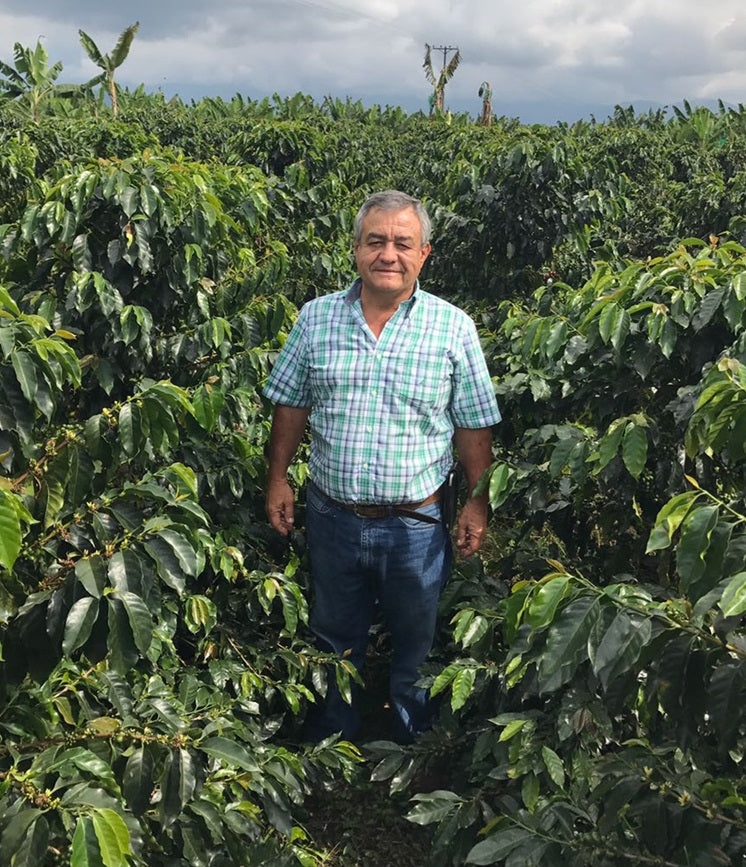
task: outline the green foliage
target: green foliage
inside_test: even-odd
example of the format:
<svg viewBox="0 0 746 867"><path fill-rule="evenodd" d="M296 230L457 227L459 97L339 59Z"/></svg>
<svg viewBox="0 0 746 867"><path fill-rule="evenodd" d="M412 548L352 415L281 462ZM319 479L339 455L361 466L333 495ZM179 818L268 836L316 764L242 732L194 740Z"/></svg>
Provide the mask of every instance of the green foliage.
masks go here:
<svg viewBox="0 0 746 867"><path fill-rule="evenodd" d="M139 27L139 21L128 27L121 33L115 46L109 54L103 54L89 35L82 30L79 30L80 41L90 59L104 71L100 75L90 81L87 86L91 87L100 81L105 83L109 93L114 117L118 116L118 103L117 90L115 82L115 71L124 61L128 55L133 41Z"/></svg>
<svg viewBox="0 0 746 867"><path fill-rule="evenodd" d="M32 121L37 122L40 118L44 105L53 97L70 97L79 93L82 87L74 85L57 85L56 81L62 70L62 63L58 61L50 67L47 53L41 41L37 41L36 47L32 49L15 42L14 47L14 62L12 66L0 60L0 73L5 77L0 80L0 101L12 100L23 106L24 111Z"/></svg>
<svg viewBox="0 0 746 867"><path fill-rule="evenodd" d="M0 850L15 863L42 863L49 847L78 864L122 864L184 857L192 864L222 858L234 863L310 863L293 816L314 783L333 773L350 774L358 755L346 745L291 751L270 740L314 697L309 686L325 682L327 661L303 638L308 609L301 585L293 579L298 560L280 566L260 510L267 426L258 387L295 311L273 289L285 270L285 247L270 237L266 179L257 171L213 168L145 153L128 159L100 160L48 178L17 220L2 227L5 259L0 280L0 358L2 485L0 489L0 594L2 617L0 796Z"/></svg>
<svg viewBox="0 0 746 867"><path fill-rule="evenodd" d="M455 791L418 795L409 819L436 827L432 863L534 865L731 864L744 856L746 824L741 767L746 730L743 708L746 521L743 432L746 423L743 277L746 249L715 237L709 245L692 240L666 256L646 262L601 266L580 291L557 285L537 290L533 305L507 302L482 321L498 328L484 333L508 421L495 464L482 482L498 512L498 538L505 546L491 576L465 577L452 591L452 639L459 654L432 680L432 691L450 698L444 733L460 751L451 761L468 769ZM541 547L553 571L542 575Z"/></svg>
<svg viewBox="0 0 746 867"><path fill-rule="evenodd" d="M481 482L496 514L482 562L462 562L443 596L445 630L425 679L443 707L439 725L411 748L381 741L366 747L373 779L406 796L436 758L450 763L449 787L415 795L408 816L433 831L430 865L734 864L746 853L743 778L746 432L744 109L684 109L639 117L620 107L607 122L530 128L503 118L486 128L460 117L447 124L393 109L304 96L183 102L120 88L117 120L97 102L59 104L50 89L60 71L32 52L38 73L2 67L6 81L24 90L0 106L0 786L0 861L41 864L52 855L75 865L147 863L314 865L324 861L299 825L304 799L336 779L349 778L361 757L353 746L331 741L312 748L293 744L303 714L334 676L344 694L354 673L308 644L306 566L300 534L289 547L269 530L262 510L268 417L260 386L304 299L345 287L353 272L350 237L355 210L370 190L397 186L424 197L434 219L434 252L423 278L427 287L467 305L478 324L503 414L492 466ZM301 461L291 473L300 488L308 470Z"/></svg>

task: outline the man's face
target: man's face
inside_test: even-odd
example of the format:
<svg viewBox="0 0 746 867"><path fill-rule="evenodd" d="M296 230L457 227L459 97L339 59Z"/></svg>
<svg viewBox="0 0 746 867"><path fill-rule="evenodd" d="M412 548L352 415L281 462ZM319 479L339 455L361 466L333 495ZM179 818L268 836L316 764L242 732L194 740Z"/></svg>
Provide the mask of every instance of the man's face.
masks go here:
<svg viewBox="0 0 746 867"><path fill-rule="evenodd" d="M354 247L357 269L366 291L380 295L400 296L402 300L410 296L421 269L431 250L430 244L421 245L421 225L414 208L399 210L385 210L374 208L363 217L361 239Z"/></svg>

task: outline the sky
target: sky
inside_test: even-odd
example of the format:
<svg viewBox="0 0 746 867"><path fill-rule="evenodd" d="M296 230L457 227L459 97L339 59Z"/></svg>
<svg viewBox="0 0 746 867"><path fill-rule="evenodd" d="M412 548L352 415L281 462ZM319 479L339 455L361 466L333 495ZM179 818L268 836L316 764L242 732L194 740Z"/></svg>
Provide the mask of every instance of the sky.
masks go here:
<svg viewBox="0 0 746 867"><path fill-rule="evenodd" d="M519 118L522 122L550 124L611 116L616 105L633 106L637 112L683 104L746 104L746 4L741 0L721 0L715 5L692 0L457 0L184 0L0 0L0 59L12 66L14 42L33 47L40 38L52 62L63 61L60 83L82 83L99 72L80 45L78 29L86 31L104 54L111 51L123 29L137 21L141 23L128 57L115 75L118 83L131 89L143 83L148 91L180 96L186 102L204 97L231 98L235 93L253 99L303 92L320 101L324 96L427 112L431 90L422 67L426 44L460 49L461 63L444 91L447 110L479 114L481 84L490 83L494 115ZM439 72L445 53L433 51L433 67Z"/></svg>

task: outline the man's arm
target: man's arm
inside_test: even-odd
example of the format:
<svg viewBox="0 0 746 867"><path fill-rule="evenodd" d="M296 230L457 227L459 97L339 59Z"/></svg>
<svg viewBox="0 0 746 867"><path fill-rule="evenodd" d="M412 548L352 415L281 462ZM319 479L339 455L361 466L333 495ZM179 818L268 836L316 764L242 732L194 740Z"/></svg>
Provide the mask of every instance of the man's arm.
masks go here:
<svg viewBox="0 0 746 867"><path fill-rule="evenodd" d="M300 444L311 409L276 404L273 415L270 437L269 466L266 499L266 512L272 527L286 537L294 527L294 495L287 478L287 472L291 462Z"/></svg>
<svg viewBox="0 0 746 867"><path fill-rule="evenodd" d="M454 432L454 441L458 454L458 458L465 471L470 495L483 473L492 464L492 428L456 428ZM487 525L488 511L488 495L486 492L479 497L469 496L460 513L457 525L456 547L462 556L467 557L476 552L481 546Z"/></svg>

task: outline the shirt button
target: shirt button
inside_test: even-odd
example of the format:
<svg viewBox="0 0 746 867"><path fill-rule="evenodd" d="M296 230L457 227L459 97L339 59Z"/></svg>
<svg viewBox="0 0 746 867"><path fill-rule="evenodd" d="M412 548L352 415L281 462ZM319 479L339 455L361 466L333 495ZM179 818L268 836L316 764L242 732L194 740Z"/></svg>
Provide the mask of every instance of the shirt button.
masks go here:
<svg viewBox="0 0 746 867"><path fill-rule="evenodd" d="M369 425L366 429L367 432L370 433L372 432L372 427L370 426Z"/></svg>

